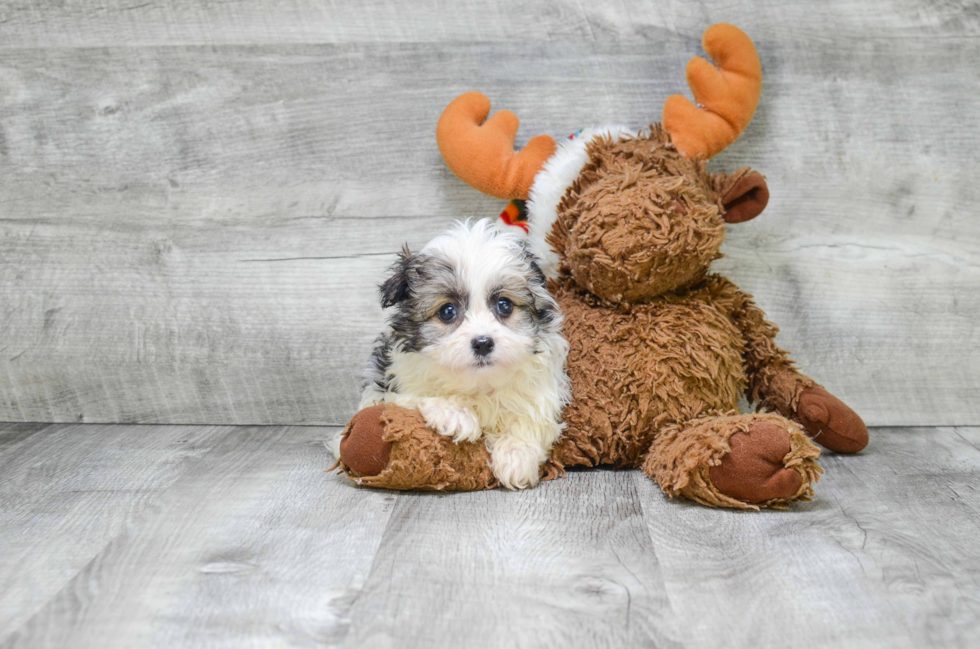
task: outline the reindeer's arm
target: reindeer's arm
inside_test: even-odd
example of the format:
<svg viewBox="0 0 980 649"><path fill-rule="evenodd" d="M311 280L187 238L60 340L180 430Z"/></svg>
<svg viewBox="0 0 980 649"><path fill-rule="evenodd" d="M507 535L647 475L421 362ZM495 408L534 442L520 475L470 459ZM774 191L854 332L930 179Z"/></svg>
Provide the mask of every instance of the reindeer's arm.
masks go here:
<svg viewBox="0 0 980 649"><path fill-rule="evenodd" d="M732 318L745 340L743 356L748 382L745 395L748 401L762 408L778 412L792 418L798 406L800 396L805 389L817 385L813 380L799 372L795 364L789 357L788 353L777 345L775 339L779 328L766 319L763 311L756 306L751 295L736 290Z"/></svg>
<svg viewBox="0 0 980 649"><path fill-rule="evenodd" d="M743 336L745 343L743 356L748 382L746 398L763 409L775 411L801 424L810 436L826 447L841 452L857 452L866 446L868 439L867 427L855 412L813 380L799 371L787 352L777 345L775 339L779 327L766 320L764 312L755 305L751 295L740 291L732 283L733 295L731 317Z"/></svg>

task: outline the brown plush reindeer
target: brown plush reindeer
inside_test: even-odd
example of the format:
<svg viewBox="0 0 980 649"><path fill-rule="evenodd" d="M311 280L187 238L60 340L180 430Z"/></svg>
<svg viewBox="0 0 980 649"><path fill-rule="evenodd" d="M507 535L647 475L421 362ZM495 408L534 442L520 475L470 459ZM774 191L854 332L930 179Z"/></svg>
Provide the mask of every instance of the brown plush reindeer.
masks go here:
<svg viewBox="0 0 980 649"><path fill-rule="evenodd" d="M775 507L810 498L821 471L812 439L833 450L853 454L868 444L868 428L850 408L799 371L775 342L776 330L749 296L724 277L708 272L724 240L726 224L748 221L765 208L769 193L762 176L745 168L729 175L708 173L704 161L733 142L752 119L761 89L761 66L752 41L732 25L715 25L705 32L703 46L719 67L695 57L686 72L699 108L679 95L666 100L663 122L646 133L630 134L615 128L590 129L558 146L549 136L534 137L520 153L512 148L519 120L505 110L488 119L490 102L477 92L461 95L446 108L437 127L438 144L450 169L476 189L501 198L526 200L529 237L565 316L564 332L571 346L567 366L574 391L564 416L567 427L542 475L553 478L566 467L608 465L640 468L671 495L680 495L708 505L742 508ZM479 443L455 443L427 428L418 413L385 404L360 411L348 426L341 447L341 468L360 483L388 488L469 490L495 487L486 449ZM740 414L736 407L741 393L761 408L757 414Z"/></svg>

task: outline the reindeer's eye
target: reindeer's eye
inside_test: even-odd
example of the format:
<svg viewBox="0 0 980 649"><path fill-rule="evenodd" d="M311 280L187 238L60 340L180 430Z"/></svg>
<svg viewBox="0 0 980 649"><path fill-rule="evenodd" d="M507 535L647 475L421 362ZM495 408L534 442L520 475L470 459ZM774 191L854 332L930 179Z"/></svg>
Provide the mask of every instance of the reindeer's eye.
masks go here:
<svg viewBox="0 0 980 649"><path fill-rule="evenodd" d="M457 316L457 312L455 306L451 303L446 303L439 308L437 315L442 322L448 324L455 320Z"/></svg>
<svg viewBox="0 0 980 649"><path fill-rule="evenodd" d="M513 311L514 305L512 301L505 297L500 297L497 302L496 308L498 313L501 317L505 318L511 315Z"/></svg>

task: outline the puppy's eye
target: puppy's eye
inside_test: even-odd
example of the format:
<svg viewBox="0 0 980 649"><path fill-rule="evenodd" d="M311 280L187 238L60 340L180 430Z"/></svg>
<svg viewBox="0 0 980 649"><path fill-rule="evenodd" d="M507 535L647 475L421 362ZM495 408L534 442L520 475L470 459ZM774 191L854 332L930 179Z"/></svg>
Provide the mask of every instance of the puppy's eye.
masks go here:
<svg viewBox="0 0 980 649"><path fill-rule="evenodd" d="M450 323L456 318L457 314L455 306L449 302L440 307L437 313L440 320L444 323Z"/></svg>
<svg viewBox="0 0 980 649"><path fill-rule="evenodd" d="M514 306L513 302L509 299L505 297L502 297L498 299L496 307L498 312L501 316L505 318L512 314Z"/></svg>

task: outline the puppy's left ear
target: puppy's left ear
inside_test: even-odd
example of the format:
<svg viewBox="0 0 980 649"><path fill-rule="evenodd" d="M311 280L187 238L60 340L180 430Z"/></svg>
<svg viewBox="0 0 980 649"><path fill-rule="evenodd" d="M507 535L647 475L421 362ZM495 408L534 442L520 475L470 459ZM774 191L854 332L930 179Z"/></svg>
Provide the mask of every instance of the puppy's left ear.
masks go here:
<svg viewBox="0 0 980 649"><path fill-rule="evenodd" d="M769 191L764 177L759 173L748 168L743 168L730 175L719 174L714 177L715 192L719 195L724 209L723 219L728 223L739 223L753 219L761 213L767 205L769 198Z"/></svg>
<svg viewBox="0 0 980 649"><path fill-rule="evenodd" d="M528 279L529 283L528 287L530 292L532 302L531 306L535 317L542 322L552 322L559 308L555 299L548 290L547 283L547 278L540 266L538 259L525 244L523 250L524 258L528 265L529 273Z"/></svg>
<svg viewBox="0 0 980 649"><path fill-rule="evenodd" d="M383 309L390 307L408 298L410 294L409 274L414 257L406 244L400 252L397 260L388 271L393 274L379 287L381 305Z"/></svg>
<svg viewBox="0 0 980 649"><path fill-rule="evenodd" d="M522 242L522 253L525 260L528 263L532 280L539 285L544 286L548 283L545 275L541 268L538 258L529 248L526 242Z"/></svg>

